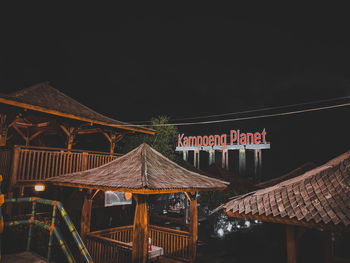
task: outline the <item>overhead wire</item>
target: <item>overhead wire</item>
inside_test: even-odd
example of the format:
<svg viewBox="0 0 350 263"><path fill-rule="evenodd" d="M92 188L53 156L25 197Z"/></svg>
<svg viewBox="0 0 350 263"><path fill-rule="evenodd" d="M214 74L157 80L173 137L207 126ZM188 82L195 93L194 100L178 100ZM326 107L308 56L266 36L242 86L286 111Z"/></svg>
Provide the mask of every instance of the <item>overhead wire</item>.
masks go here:
<svg viewBox="0 0 350 263"><path fill-rule="evenodd" d="M145 127L154 127L175 126L180 126L199 125L206 124L221 123L237 121L256 119L262 118L266 118L279 116L283 116L297 114L308 112L320 111L321 110L331 109L343 107L350 106L350 102L346 103L334 105L320 107L307 109L297 110L286 112L260 115L235 118L216 120L203 121L195 122L184 122L176 123L154 124L150 124L136 125L138 124L122 125L124 126Z"/></svg>
<svg viewBox="0 0 350 263"><path fill-rule="evenodd" d="M350 96L342 96L344 97L339 97L335 98L320 100L308 102L299 103L286 105L276 106L267 107L263 108L248 110L236 112L226 113L220 114L206 115L191 117L180 118L172 119L172 121L192 120L199 119L205 119L210 118L227 116L234 115L250 113L263 111L274 110L299 106L312 105L310 104L322 103L340 100L345 99L349 99L350 97ZM141 124L145 123L146 124L151 122L148 120L146 121L135 121L131 123L136 124Z"/></svg>

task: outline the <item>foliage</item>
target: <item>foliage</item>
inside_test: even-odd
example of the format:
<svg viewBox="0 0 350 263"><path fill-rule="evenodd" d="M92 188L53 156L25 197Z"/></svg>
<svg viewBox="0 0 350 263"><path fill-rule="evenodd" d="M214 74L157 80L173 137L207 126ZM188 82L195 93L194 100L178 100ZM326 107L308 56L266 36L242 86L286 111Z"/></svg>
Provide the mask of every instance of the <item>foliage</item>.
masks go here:
<svg viewBox="0 0 350 263"><path fill-rule="evenodd" d="M126 137L118 150L123 153L126 153L139 146L140 144L145 143L149 144L150 146L158 151L171 160L175 160L176 157L174 149L175 149L177 136L178 132L176 127L171 125L167 126L156 126L162 124L169 124L169 117L165 116L159 116L159 117L151 119L152 126L151 128L155 131L155 135L150 135L144 134L134 135L134 134Z"/></svg>

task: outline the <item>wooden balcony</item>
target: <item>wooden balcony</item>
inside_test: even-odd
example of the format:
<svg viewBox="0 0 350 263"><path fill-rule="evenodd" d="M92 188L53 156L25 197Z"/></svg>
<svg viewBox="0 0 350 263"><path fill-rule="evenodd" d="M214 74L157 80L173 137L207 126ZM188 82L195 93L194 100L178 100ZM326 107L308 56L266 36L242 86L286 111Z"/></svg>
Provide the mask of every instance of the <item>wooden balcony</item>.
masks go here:
<svg viewBox="0 0 350 263"><path fill-rule="evenodd" d="M49 178L64 174L76 172L98 167L115 159L121 155L115 154L112 155L108 153L92 151L74 150L68 151L65 149L42 147L36 147L16 146L12 149L0 149L0 172L4 177L8 184L12 187L16 185L31 185Z"/></svg>
<svg viewBox="0 0 350 263"><path fill-rule="evenodd" d="M86 236L85 241L88 250L95 263L96 262L111 262L122 263L131 261L132 247L128 243L132 241L133 235L133 226L132 226L117 227L88 233ZM149 235L152 240L152 245L164 248L164 255L166 258L173 259L183 262L190 262L189 242L190 236L189 232L151 225Z"/></svg>

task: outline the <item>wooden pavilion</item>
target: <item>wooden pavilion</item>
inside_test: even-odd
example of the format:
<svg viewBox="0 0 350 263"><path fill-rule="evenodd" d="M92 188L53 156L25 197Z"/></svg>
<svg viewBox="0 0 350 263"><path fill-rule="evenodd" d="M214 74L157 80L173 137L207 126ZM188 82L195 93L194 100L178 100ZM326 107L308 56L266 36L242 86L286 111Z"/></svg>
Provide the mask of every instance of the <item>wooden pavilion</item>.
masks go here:
<svg viewBox="0 0 350 263"><path fill-rule="evenodd" d="M350 262L350 260L340 259L334 252L334 248L338 237L343 233L350 230L350 152L346 152L323 165L308 171L299 176L286 180L272 186L265 188L246 194L234 197L228 202L218 207L214 212L223 209L230 217L239 218L255 219L261 221L278 223L286 225L286 238L288 263L297 263L298 240L304 233L306 228L311 228L321 230L323 234L325 248L324 253L325 262Z"/></svg>
<svg viewBox="0 0 350 263"><path fill-rule="evenodd" d="M197 205L196 192L201 191L222 190L226 188L228 183L220 180L208 177L189 171L166 158L146 144L142 145L125 155L100 167L88 170L47 179L46 182L57 186L73 187L83 189L90 189L90 195L85 198L82 212L81 225L82 236L86 243L89 251L95 262L131 262L146 262L148 257L148 237L152 238L152 244L164 248L164 256L175 258L184 262L194 262L196 255L197 231ZM107 190L132 193L136 203L133 225L108 229L89 233L92 202L97 192ZM184 192L190 202L190 215L189 232L149 225L148 195L156 194L177 193Z"/></svg>
<svg viewBox="0 0 350 263"><path fill-rule="evenodd" d="M133 126L128 123L119 121L103 115L82 104L51 86L47 81L18 91L10 94L0 94L0 172L4 178L4 192L12 192L19 189L19 195L23 197L24 187L34 185L48 178L57 176L62 174L85 170L97 167L114 159L118 156L114 151L117 142L129 133L155 134L152 129L137 126ZM95 139L106 139L108 151L96 151L88 148L97 144ZM74 149L73 144L81 139L83 150ZM98 145L105 146L102 142Z"/></svg>

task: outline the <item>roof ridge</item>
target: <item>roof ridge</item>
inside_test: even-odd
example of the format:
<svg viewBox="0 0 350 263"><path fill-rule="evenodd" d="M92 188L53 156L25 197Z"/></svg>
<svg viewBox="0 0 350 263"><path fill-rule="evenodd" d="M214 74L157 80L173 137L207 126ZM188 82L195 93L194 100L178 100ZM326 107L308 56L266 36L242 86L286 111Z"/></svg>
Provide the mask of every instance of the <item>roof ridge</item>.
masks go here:
<svg viewBox="0 0 350 263"><path fill-rule="evenodd" d="M31 90L35 89L45 86L43 87L51 88L55 90L58 90L54 88L49 84L49 81L45 81L29 86L29 87L18 90L17 91L6 94L7 96L12 97L17 97L19 95L23 95L23 93L27 93L33 91Z"/></svg>
<svg viewBox="0 0 350 263"><path fill-rule="evenodd" d="M142 187L143 187L147 188L148 184L147 167L147 156L146 146L149 146L146 144L144 142L141 146L141 160L142 164L141 171L141 179Z"/></svg>
<svg viewBox="0 0 350 263"><path fill-rule="evenodd" d="M206 179L210 178L209 179L215 180L221 183L228 185L231 183L215 178L203 175L192 171L188 170L175 162L166 157L162 154L151 147L147 144L145 145L148 145L153 152L159 156L166 159L169 162L173 164L177 167L181 169L191 173L196 174L196 176L199 176L204 178Z"/></svg>

